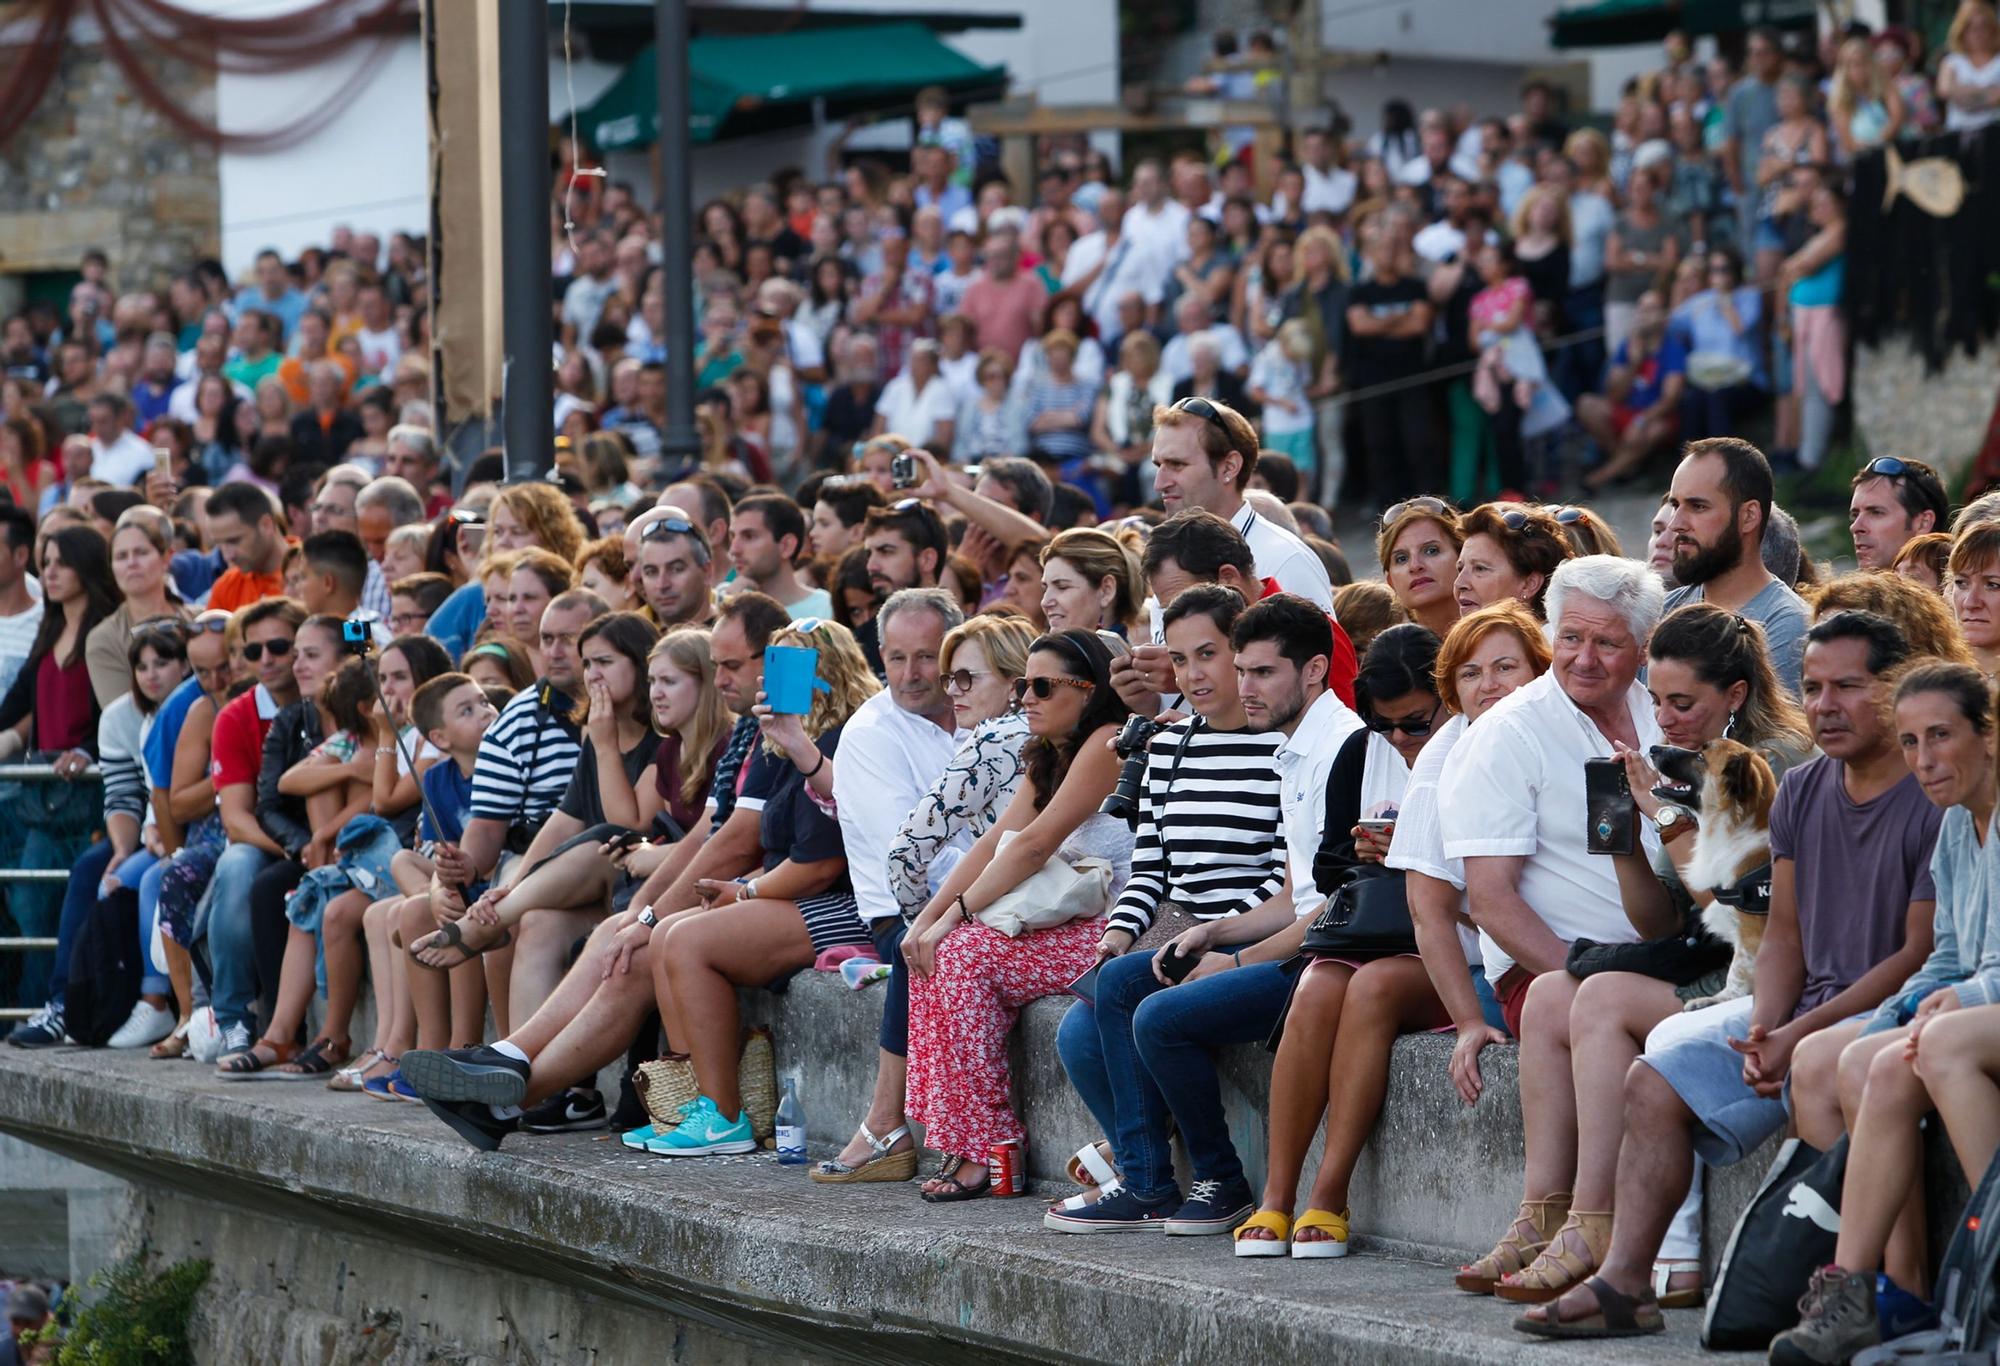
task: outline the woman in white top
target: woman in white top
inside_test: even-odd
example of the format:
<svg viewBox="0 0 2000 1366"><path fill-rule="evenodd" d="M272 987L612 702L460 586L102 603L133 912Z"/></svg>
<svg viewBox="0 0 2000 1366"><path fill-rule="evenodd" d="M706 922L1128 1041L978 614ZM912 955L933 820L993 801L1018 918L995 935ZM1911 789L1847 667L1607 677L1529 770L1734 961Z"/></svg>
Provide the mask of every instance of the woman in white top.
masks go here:
<svg viewBox="0 0 2000 1366"><path fill-rule="evenodd" d="M1099 451L1116 454L1149 490L1152 482L1150 470L1142 468L1150 461L1152 438L1152 414L1155 408L1173 403L1174 379L1161 368L1161 344L1150 334L1140 330L1127 334L1119 346L1119 365L1096 404L1091 427L1092 440Z"/></svg>
<svg viewBox="0 0 2000 1366"><path fill-rule="evenodd" d="M1990 0L1962 0L1948 33L1948 49L1938 71L1938 94L1945 107L1946 131L1969 131L1987 126L2000 119L2000 21Z"/></svg>
<svg viewBox="0 0 2000 1366"><path fill-rule="evenodd" d="M1536 620L1516 603L1479 611L1455 626L1442 649L1435 635L1414 623L1391 627L1371 644L1355 686L1366 728L1348 737L1328 777L1325 833L1313 861L1315 883L1330 895L1362 864L1383 864L1403 871L1420 954L1366 959L1317 958L1304 969L1288 1011L1272 1075L1267 1180L1259 1211L1235 1235L1235 1255L1322 1258L1344 1256L1349 1242L1349 1183L1386 1093L1391 1045L1404 1030L1452 1027L1479 1032L1480 1044L1505 1037L1487 1022L1499 1013L1455 930L1463 920L1461 892L1451 882L1435 811L1437 764L1429 758L1458 737L1463 721L1441 724L1443 711L1478 712L1547 665ZM1302 1166L1323 1114L1327 1145L1303 1217L1291 1225Z"/></svg>
<svg viewBox="0 0 2000 1366"><path fill-rule="evenodd" d="M912 344L907 368L886 385L876 405L876 418L872 435L879 436L892 432L921 447L951 448L956 407L949 383L940 372L938 342L922 338Z"/></svg>

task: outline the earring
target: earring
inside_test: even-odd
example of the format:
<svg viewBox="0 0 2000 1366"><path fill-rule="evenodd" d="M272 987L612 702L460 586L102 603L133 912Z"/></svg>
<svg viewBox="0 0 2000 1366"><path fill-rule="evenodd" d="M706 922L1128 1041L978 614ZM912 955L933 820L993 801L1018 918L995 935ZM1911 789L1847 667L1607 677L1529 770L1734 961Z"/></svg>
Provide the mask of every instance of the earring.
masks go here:
<svg viewBox="0 0 2000 1366"><path fill-rule="evenodd" d="M1737 712L1732 709L1722 737L1726 739L1732 738L1736 727L1737 716Z"/></svg>

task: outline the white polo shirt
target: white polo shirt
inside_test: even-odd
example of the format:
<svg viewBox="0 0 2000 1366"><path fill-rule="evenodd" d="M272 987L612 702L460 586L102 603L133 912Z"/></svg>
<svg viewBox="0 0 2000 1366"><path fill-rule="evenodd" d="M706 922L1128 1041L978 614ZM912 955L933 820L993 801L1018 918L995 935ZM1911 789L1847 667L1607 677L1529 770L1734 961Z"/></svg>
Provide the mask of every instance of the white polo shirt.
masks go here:
<svg viewBox="0 0 2000 1366"><path fill-rule="evenodd" d="M1602 943L1636 942L1638 935L1624 911L1611 857L1586 853L1588 819L1584 777L1585 760L1611 756L1611 744L1561 689L1553 669L1497 703L1459 743L1439 784L1445 855L1453 859L1493 856L1525 858L1517 889L1523 899L1565 944L1583 936ZM1663 740L1646 691L1636 681L1627 692L1626 705L1642 751ZM1480 941L1486 977L1495 983L1515 961L1482 929ZM1642 820L1641 840L1649 860L1657 848L1657 833Z"/></svg>
<svg viewBox="0 0 2000 1366"><path fill-rule="evenodd" d="M1246 502L1233 517L1233 525L1246 540L1253 554L1256 576L1275 580L1282 590L1308 599L1333 616L1332 586L1323 562L1299 537L1257 514Z"/></svg>
<svg viewBox="0 0 2000 1366"><path fill-rule="evenodd" d="M1326 790L1330 770L1346 739L1363 725L1360 717L1329 689L1310 705L1274 757L1281 782L1281 812L1296 915L1303 918L1317 914L1326 899L1314 882L1313 863L1325 832Z"/></svg>
<svg viewBox="0 0 2000 1366"><path fill-rule="evenodd" d="M1444 851L1444 835L1439 802L1439 787L1449 759L1468 728L1467 718L1458 714L1433 734L1410 770L1391 845L1383 866L1424 875L1463 891L1465 884L1462 860L1448 857ZM1480 937L1462 922L1455 927L1467 962L1476 968L1480 962Z"/></svg>
<svg viewBox="0 0 2000 1366"><path fill-rule="evenodd" d="M844 725L836 753L833 792L858 915L863 924L902 914L889 881L888 853L905 820L947 767L959 746L954 732L903 709L886 689L869 698Z"/></svg>

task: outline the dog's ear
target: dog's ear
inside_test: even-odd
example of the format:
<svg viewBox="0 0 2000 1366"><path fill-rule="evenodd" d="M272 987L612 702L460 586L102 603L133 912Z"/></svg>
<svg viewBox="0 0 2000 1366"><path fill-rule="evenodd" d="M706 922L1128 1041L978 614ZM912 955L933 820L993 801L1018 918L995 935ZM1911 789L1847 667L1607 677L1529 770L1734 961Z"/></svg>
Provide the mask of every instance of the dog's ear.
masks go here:
<svg viewBox="0 0 2000 1366"><path fill-rule="evenodd" d="M1721 776L1721 786L1733 806L1746 806L1753 803L1763 783L1763 775L1759 770L1768 769L1765 761L1753 751L1745 749L1732 754L1725 763Z"/></svg>

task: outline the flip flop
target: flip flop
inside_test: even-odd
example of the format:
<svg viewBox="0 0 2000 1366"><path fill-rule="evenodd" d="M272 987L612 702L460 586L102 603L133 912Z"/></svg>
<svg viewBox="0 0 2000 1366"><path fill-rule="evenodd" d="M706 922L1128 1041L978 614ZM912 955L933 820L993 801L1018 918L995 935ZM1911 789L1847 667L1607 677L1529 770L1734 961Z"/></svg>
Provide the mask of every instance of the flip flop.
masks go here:
<svg viewBox="0 0 2000 1366"><path fill-rule="evenodd" d="M991 1188L991 1169L989 1168L976 1186L967 1186L955 1173L968 1163L961 1159L949 1174L941 1170L931 1179L943 1183L946 1189L940 1191L920 1190L920 1197L927 1203L951 1203L986 1197Z"/></svg>

